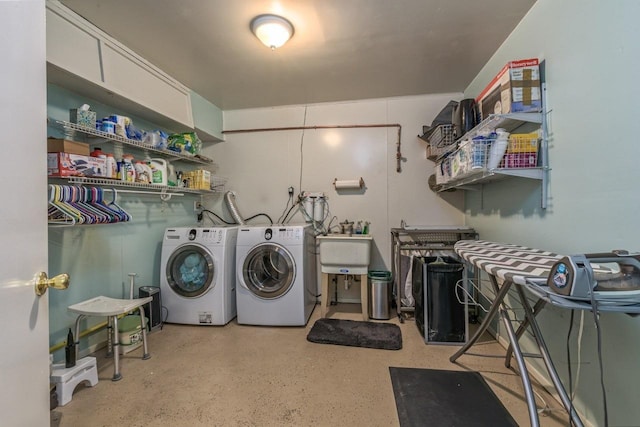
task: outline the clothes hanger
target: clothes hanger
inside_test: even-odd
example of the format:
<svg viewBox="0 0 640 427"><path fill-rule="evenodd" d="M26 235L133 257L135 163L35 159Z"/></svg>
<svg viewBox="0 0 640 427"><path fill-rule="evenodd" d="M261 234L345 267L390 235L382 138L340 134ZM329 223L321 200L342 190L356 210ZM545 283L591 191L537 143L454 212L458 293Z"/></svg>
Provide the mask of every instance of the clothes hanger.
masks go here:
<svg viewBox="0 0 640 427"><path fill-rule="evenodd" d="M78 197L82 206L95 214L97 218L99 223L112 223L113 219L112 215L102 209L97 205L93 203L92 198L92 188L80 186L77 187L78 191Z"/></svg>
<svg viewBox="0 0 640 427"><path fill-rule="evenodd" d="M112 201L107 205L110 207L120 213L123 217L122 221L129 221L133 218L129 214L116 203L117 199L117 192L116 188L111 188L110 191L111 191L113 196Z"/></svg>
<svg viewBox="0 0 640 427"><path fill-rule="evenodd" d="M63 201L67 204L78 210L84 219L84 223L89 224L94 224L98 222L98 218L91 212L87 211L85 207L80 204L78 194L77 187L71 186L63 186Z"/></svg>
<svg viewBox="0 0 640 427"><path fill-rule="evenodd" d="M65 212L74 218L76 222L82 224L86 222L85 216L71 205L66 202L65 186L58 185L54 185L55 194L53 198L53 204L59 209Z"/></svg>
<svg viewBox="0 0 640 427"><path fill-rule="evenodd" d="M49 198L48 199L48 222L58 224L75 225L77 221L76 217L58 206L54 202L56 195L56 190L55 186L50 184L48 187Z"/></svg>
<svg viewBox="0 0 640 427"><path fill-rule="evenodd" d="M120 222L126 220L126 217L119 212L105 204L103 198L104 190L100 187L91 187L90 192L91 192L90 196L92 204L98 208L104 211L110 218L110 222L113 223Z"/></svg>

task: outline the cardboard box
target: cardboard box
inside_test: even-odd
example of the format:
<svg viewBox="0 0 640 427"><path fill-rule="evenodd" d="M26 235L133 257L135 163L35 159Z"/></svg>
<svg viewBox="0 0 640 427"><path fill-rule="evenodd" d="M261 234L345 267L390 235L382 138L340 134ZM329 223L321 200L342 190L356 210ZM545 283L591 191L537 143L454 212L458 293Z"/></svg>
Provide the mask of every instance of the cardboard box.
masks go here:
<svg viewBox="0 0 640 427"><path fill-rule="evenodd" d="M81 155L66 153L47 153L48 176L53 177L85 176L88 177L104 177L106 170L106 160L102 158L92 157Z"/></svg>
<svg viewBox="0 0 640 427"><path fill-rule="evenodd" d="M538 58L533 58L508 62L479 95L476 99L483 119L492 114L503 114L519 112L527 112L542 111L539 64Z"/></svg>
<svg viewBox="0 0 640 427"><path fill-rule="evenodd" d="M90 153L90 149L88 144L64 139L48 138L47 141L47 149L48 153L54 153L63 152L71 154L75 154L88 156Z"/></svg>
<svg viewBox="0 0 640 427"><path fill-rule="evenodd" d="M70 122L75 123L79 125L95 129L96 125L96 112L90 110L70 109Z"/></svg>
<svg viewBox="0 0 640 427"><path fill-rule="evenodd" d="M209 190L211 186L211 172L206 170L195 170L193 171L186 172L182 175L184 180L188 180L188 188L197 189Z"/></svg>

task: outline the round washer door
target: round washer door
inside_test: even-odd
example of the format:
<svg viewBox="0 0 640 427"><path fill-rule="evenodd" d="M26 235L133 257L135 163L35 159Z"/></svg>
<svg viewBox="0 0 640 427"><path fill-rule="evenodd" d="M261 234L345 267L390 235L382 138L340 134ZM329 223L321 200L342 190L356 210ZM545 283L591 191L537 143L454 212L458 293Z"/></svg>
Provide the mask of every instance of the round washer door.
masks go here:
<svg viewBox="0 0 640 427"><path fill-rule="evenodd" d="M279 245L271 243L263 243L253 248L246 256L243 266L243 274L244 282L249 290L255 295L260 298L267 299L275 299L287 293L293 285L296 276L295 263L291 254L283 247Z"/></svg>
<svg viewBox="0 0 640 427"><path fill-rule="evenodd" d="M214 285L213 281L215 270L213 259L211 255L204 247L194 244L186 244L179 247L173 252L168 260L166 267L166 275L167 281L174 292L183 297L194 298L201 296L211 289Z"/></svg>

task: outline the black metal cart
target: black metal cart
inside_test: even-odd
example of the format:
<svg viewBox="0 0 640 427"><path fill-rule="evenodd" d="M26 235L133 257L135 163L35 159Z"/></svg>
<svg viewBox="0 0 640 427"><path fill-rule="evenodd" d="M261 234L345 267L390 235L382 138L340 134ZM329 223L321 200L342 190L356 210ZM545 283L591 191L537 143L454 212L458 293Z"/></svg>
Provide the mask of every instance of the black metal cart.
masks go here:
<svg viewBox="0 0 640 427"><path fill-rule="evenodd" d="M460 226L419 226L413 227L391 228L392 276L393 280L394 298L398 317L402 324L407 316L414 314L415 308L402 305L402 278L405 274L401 264L401 256L402 252L423 251L424 255L443 254L457 257L453 247L458 240L474 240L478 238L478 234L472 228Z"/></svg>

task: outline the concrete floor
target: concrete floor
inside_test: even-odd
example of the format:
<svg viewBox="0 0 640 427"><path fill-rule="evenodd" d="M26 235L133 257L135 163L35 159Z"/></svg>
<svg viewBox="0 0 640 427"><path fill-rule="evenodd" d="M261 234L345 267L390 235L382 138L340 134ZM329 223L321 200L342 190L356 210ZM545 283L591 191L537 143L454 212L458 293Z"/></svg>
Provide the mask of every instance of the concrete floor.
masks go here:
<svg viewBox="0 0 640 427"><path fill-rule="evenodd" d="M71 402L52 411L52 426L255 426L398 426L399 422L388 367L404 367L479 371L519 425L530 425L520 380L516 373L503 367L504 349L492 339L475 345L471 352L485 356L464 355L454 364L448 360L458 347L445 345L425 345L412 318L401 324L396 317L389 322L400 325L403 337L403 348L398 351L380 350L311 343L306 340L306 335L321 313L317 305L306 327L258 327L239 325L234 321L223 327L209 327L166 324L162 330L148 335L151 360L141 361L142 350L138 349L121 358L122 381L112 382L113 361L104 357L104 349L97 353L99 383L94 387L77 386ZM559 409L556 401L539 386L535 392L555 409L540 416L541 426L568 426L566 413ZM331 309L329 317L361 320L358 304L342 304ZM539 408L545 403L537 396Z"/></svg>

